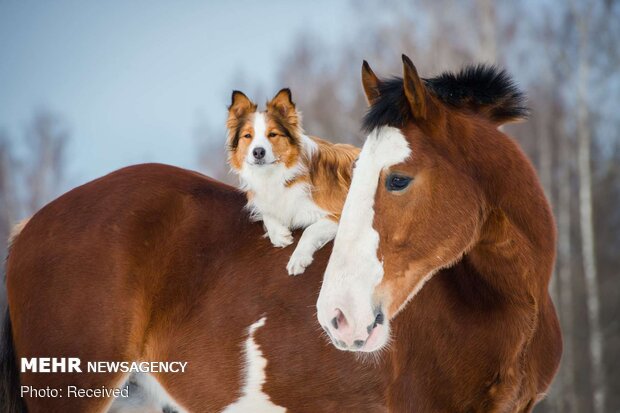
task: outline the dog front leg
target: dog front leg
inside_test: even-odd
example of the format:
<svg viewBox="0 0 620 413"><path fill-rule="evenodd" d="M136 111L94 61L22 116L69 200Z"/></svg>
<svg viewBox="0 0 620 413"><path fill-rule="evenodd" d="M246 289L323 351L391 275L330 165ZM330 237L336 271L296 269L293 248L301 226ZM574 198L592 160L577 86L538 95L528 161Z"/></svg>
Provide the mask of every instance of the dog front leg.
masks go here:
<svg viewBox="0 0 620 413"><path fill-rule="evenodd" d="M269 238L272 244L276 247L282 248L287 246L293 243L293 238L290 230L284 225L279 221L273 218L268 215L264 214L263 217L263 222L266 232L265 236Z"/></svg>
<svg viewBox="0 0 620 413"><path fill-rule="evenodd" d="M312 224L305 229L287 265L288 275L298 275L304 272L305 268L309 266L313 260L314 253L334 238L336 234L338 226L336 222L328 218L323 218Z"/></svg>

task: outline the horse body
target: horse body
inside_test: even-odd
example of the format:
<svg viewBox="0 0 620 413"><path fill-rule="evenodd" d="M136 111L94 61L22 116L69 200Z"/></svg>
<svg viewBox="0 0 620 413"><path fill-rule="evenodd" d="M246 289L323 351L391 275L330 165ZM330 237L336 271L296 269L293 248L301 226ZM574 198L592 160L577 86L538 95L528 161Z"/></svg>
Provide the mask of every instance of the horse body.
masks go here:
<svg viewBox="0 0 620 413"><path fill-rule="evenodd" d="M17 357L57 356L80 357L83 367L87 361L131 360L158 361L188 361L186 374L160 374L157 378L175 401L190 411L219 412L242 396L245 365L243 349L248 327L265 316L264 326L255 332L255 340L267 361L264 390L276 404L300 412L335 411L380 411L385 399L380 365L359 363L353 354L336 351L321 335L312 310L329 250L319 252L317 265L301 278L288 277L285 268L289 253L273 247L263 236L260 224L250 222L244 209L245 197L236 190L192 172L161 165L144 165L123 169L71 191L40 210L15 241L9 257L7 283L14 343ZM51 374L23 373L20 378L23 386L64 388L69 385L90 388L119 386L127 378L119 374ZM29 412L98 412L107 407L111 400L67 398L26 398Z"/></svg>
<svg viewBox="0 0 620 413"><path fill-rule="evenodd" d="M432 278L403 312L395 320L391 350L394 359L404 363L394 368L393 373L397 379L388 390L390 411L401 412L529 412L544 394L557 368L559 351L549 352L548 344L560 337L553 307L547 304L530 346L523 345L516 350L513 333L507 326L519 319L481 285L471 286L471 274L466 263L459 263L453 268L441 271Z"/></svg>
<svg viewBox="0 0 620 413"><path fill-rule="evenodd" d="M362 360L353 353L335 350L320 334L313 308L331 247L318 251L316 261L301 278L288 277L284 268L290 252L273 248L263 236L260 224L250 222L244 209L245 197L233 189L192 172L168 166L149 164L126 168L82 186L53 201L36 214L14 242L8 261L7 287L16 357L79 357L83 362L117 360L188 361L188 371L183 374L161 374L156 377L175 402L189 411L220 412L243 398L247 367L244 350L249 328L264 317L264 324L252 336L265 361L263 384L251 390L265 394L274 411L305 412L435 412L528 411L527 402L512 409L494 410L495 393L501 391L506 371L501 371L506 355L515 349L506 326L519 319L491 287L473 277L468 259L437 273L393 322L393 344L374 360ZM541 303L543 309L529 346L542 349L520 354L523 372L531 378L510 386L510 391L530 396L545 390L557 366L557 356L544 354L549 342L556 341L557 321L550 304ZM68 373L43 374L21 373L21 386L64 388L70 384L85 388L120 386L126 377L120 374ZM29 412L105 412L112 400L80 398L25 398ZM20 389L9 389L7 397L15 398Z"/></svg>

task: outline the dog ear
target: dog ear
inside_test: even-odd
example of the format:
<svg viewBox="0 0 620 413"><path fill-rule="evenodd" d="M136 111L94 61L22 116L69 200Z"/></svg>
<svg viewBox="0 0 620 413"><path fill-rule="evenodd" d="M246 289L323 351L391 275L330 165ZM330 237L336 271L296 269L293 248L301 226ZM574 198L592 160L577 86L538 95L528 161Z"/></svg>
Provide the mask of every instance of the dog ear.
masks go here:
<svg viewBox="0 0 620 413"><path fill-rule="evenodd" d="M368 62L364 60L362 67L362 83L368 105L372 105L375 100L379 97L379 84L380 82L378 78L372 70Z"/></svg>
<svg viewBox="0 0 620 413"><path fill-rule="evenodd" d="M230 117L239 118L249 113L256 111L257 105L250 100L243 92L236 90L232 92L231 104L228 108L229 114Z"/></svg>
<svg viewBox="0 0 620 413"><path fill-rule="evenodd" d="M291 92L289 88L282 88L267 104L268 110L277 111L280 115L284 117L288 117L295 112L295 105L292 100L292 96Z"/></svg>
<svg viewBox="0 0 620 413"><path fill-rule="evenodd" d="M301 114L296 110L296 106L292 100L292 95L289 88L282 88L274 97L274 98L267 102L267 112L272 113L286 121L292 128L301 128Z"/></svg>

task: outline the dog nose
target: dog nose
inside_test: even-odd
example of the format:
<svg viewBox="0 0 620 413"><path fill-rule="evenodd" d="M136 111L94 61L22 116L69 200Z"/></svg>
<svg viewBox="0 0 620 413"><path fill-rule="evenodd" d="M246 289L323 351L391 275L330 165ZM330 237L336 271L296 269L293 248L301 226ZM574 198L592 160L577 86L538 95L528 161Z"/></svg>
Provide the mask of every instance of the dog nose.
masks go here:
<svg viewBox="0 0 620 413"><path fill-rule="evenodd" d="M266 153L265 149L262 147L257 147L253 149L253 155L255 159L260 160L264 158Z"/></svg>

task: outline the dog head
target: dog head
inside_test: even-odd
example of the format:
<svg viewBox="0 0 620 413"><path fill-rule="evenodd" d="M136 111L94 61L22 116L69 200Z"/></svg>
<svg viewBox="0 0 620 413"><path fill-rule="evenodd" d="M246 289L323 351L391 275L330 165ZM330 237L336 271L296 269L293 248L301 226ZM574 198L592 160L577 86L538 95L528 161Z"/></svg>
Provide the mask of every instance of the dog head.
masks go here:
<svg viewBox="0 0 620 413"><path fill-rule="evenodd" d="M232 102L228 109L229 113L227 122L228 134L228 158L231 168L238 173L268 169L278 167L292 168L296 166L302 153L302 139L303 133L300 114L296 109L291 97L290 89L281 89L274 98L267 102L265 112L258 111L257 105L250 100L245 94L239 91L232 91Z"/></svg>

